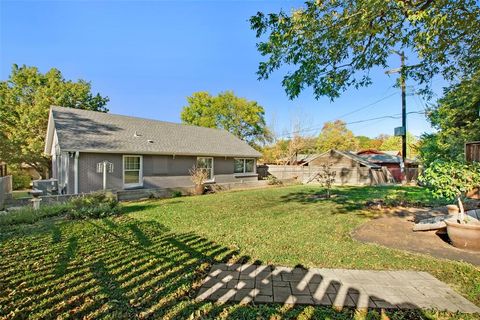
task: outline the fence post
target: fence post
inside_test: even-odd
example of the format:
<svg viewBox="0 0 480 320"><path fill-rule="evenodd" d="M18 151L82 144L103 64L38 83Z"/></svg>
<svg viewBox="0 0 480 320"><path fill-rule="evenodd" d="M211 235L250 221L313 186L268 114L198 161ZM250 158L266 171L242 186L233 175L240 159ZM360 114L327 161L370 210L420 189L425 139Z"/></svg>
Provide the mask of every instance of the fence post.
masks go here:
<svg viewBox="0 0 480 320"><path fill-rule="evenodd" d="M0 210L3 210L4 208L5 201L8 193L10 193L12 190L12 176L7 176L3 177L0 177Z"/></svg>

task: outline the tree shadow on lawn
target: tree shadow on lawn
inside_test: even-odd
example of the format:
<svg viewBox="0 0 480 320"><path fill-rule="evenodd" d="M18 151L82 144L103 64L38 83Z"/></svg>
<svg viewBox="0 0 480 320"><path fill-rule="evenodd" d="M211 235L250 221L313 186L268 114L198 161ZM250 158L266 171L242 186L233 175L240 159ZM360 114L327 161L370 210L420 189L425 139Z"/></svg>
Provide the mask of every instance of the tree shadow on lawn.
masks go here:
<svg viewBox="0 0 480 320"><path fill-rule="evenodd" d="M294 318L312 308L303 306L287 307L279 304L261 305L216 304L204 301L200 302L194 299L203 279L212 265L219 262L244 263L253 261L249 256L240 256L238 252L215 243L194 233L176 233L156 221L141 222L127 217L121 217L116 219L88 220L60 225L63 233L70 237L52 244L51 235L60 232L51 224L48 229L43 228L32 243L32 238L20 236L0 246L0 254L9 258L0 260L0 301L2 305L0 317L13 318L112 318L119 319L152 318L213 318L221 315L230 318L254 318L258 315L267 318L278 315L284 318ZM317 314L332 313L332 318L352 318L354 310L332 311L331 307L315 307ZM255 264L263 263L256 259Z"/></svg>

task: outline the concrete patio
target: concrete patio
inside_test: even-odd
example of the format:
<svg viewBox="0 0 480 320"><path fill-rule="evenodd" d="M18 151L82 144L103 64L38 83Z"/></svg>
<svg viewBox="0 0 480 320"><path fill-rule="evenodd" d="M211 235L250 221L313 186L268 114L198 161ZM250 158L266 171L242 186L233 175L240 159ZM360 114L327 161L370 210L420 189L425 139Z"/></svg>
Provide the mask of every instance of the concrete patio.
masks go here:
<svg viewBox="0 0 480 320"><path fill-rule="evenodd" d="M197 296L197 300L209 300L220 302L303 304L333 306L337 308L350 307L365 308L410 309L416 308L445 310L454 312L458 311L466 313L480 313L480 308L458 294L445 284L426 272L406 271L379 271L336 269L312 269L277 267L271 266L240 264L215 264L209 274L204 280Z"/></svg>

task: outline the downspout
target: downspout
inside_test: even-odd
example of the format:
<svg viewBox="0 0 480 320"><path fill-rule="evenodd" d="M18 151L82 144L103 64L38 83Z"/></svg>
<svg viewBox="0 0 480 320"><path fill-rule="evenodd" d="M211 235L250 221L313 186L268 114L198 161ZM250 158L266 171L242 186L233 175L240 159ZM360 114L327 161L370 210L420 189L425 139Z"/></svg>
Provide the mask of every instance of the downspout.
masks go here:
<svg viewBox="0 0 480 320"><path fill-rule="evenodd" d="M75 152L74 163L74 194L78 194L78 179L79 181L78 174L78 164L79 152L77 151Z"/></svg>

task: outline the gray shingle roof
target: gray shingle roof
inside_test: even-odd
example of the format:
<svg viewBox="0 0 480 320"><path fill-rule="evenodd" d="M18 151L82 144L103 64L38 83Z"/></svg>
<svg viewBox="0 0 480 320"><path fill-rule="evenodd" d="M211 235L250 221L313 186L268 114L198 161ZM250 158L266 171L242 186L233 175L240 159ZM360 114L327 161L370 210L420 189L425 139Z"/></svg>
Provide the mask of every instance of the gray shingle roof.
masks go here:
<svg viewBox="0 0 480 320"><path fill-rule="evenodd" d="M59 107L52 107L52 114L60 148L65 151L120 153L186 155L210 156L259 157L262 155L246 143L225 130L214 129L120 115L76 109Z"/></svg>
<svg viewBox="0 0 480 320"><path fill-rule="evenodd" d="M401 157L384 153L386 154L366 154L356 155L370 162L375 163L393 163L397 164L401 163Z"/></svg>
<svg viewBox="0 0 480 320"><path fill-rule="evenodd" d="M341 154L368 167L377 169L381 167L374 163L372 163L350 151L343 151L335 150L336 152Z"/></svg>

